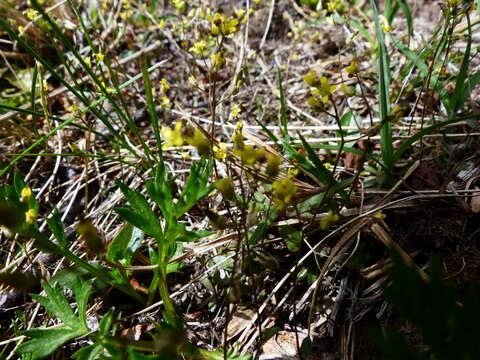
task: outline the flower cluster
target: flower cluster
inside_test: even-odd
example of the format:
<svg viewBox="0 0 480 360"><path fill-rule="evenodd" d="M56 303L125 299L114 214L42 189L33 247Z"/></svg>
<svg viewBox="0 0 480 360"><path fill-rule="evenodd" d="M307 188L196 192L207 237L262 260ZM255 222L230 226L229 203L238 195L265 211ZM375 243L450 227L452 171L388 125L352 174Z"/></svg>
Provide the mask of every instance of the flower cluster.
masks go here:
<svg viewBox="0 0 480 360"><path fill-rule="evenodd" d="M185 143L196 148L201 155L209 155L210 151L210 142L202 130L189 126L185 124L181 121L177 121L173 129L166 127L162 127L161 133L162 137L166 139L166 141L161 148L166 149L172 146L181 146L185 144Z"/></svg>
<svg viewBox="0 0 480 360"><path fill-rule="evenodd" d="M310 70L303 78L306 84L314 88L310 92L311 96L307 99L307 103L316 111L323 111L325 107L324 105L329 101L331 96L336 90L336 85L330 84L328 78L324 77L319 78L314 70Z"/></svg>
<svg viewBox="0 0 480 360"><path fill-rule="evenodd" d="M294 173L290 171L289 175L282 180L276 181L273 182L272 187L274 198L275 203L282 209L288 206L291 202L293 197L296 193L298 191L298 187L292 183L292 178L294 177Z"/></svg>
<svg viewBox="0 0 480 360"><path fill-rule="evenodd" d="M217 12L217 13L209 16L208 19L211 25L211 31L210 29L211 34L215 36L220 35L227 36L233 34L238 31L239 20L233 17L229 17Z"/></svg>
<svg viewBox="0 0 480 360"><path fill-rule="evenodd" d="M244 163L248 165L254 165L256 162L265 160L265 150L262 148L259 149L254 147L253 145L247 145L244 143L242 131L243 127L243 122L238 122L232 138L233 146L233 154L239 157L242 161Z"/></svg>

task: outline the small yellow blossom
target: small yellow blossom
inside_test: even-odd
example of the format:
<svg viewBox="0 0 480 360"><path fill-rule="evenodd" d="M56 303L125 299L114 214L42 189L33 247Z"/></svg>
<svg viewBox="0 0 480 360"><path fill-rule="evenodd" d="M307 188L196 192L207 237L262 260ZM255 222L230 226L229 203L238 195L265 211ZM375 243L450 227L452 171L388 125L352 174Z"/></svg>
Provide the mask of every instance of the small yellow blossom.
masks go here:
<svg viewBox="0 0 480 360"><path fill-rule="evenodd" d="M353 75L357 74L358 72L358 68L357 64L355 60L352 60L349 66L346 67L345 70L348 74Z"/></svg>
<svg viewBox="0 0 480 360"><path fill-rule="evenodd" d="M374 218L379 219L381 220L386 218L386 214L381 211L376 212L373 216Z"/></svg>
<svg viewBox="0 0 480 360"><path fill-rule="evenodd" d="M158 24L158 28L163 29L166 27L166 21L165 23L164 19L161 19Z"/></svg>
<svg viewBox="0 0 480 360"><path fill-rule="evenodd" d="M270 154L267 154L267 161L266 174L271 177L275 177L279 172L279 167L281 163L282 159L276 155L272 154L268 153Z"/></svg>
<svg viewBox="0 0 480 360"><path fill-rule="evenodd" d="M221 192L224 199L228 201L235 201L235 193L233 184L233 180L230 176L226 178L217 180L215 183L216 188Z"/></svg>
<svg viewBox="0 0 480 360"><path fill-rule="evenodd" d="M80 109L78 105L76 104L72 104L69 109L70 112L73 113L77 113Z"/></svg>
<svg viewBox="0 0 480 360"><path fill-rule="evenodd" d="M167 127L162 127L161 133L162 137L166 139L166 142L163 144L162 149L166 149L172 146L180 146L184 145L184 140L182 132L182 123L181 121L177 121L173 130L171 128Z"/></svg>
<svg viewBox="0 0 480 360"><path fill-rule="evenodd" d="M185 1L176 0L172 0L172 5L180 12L178 13L183 13L185 11L186 7Z"/></svg>
<svg viewBox="0 0 480 360"><path fill-rule="evenodd" d="M160 106L164 109L169 109L171 107L171 103L169 98L165 96L164 96L160 98L161 102Z"/></svg>
<svg viewBox="0 0 480 360"><path fill-rule="evenodd" d="M349 86L344 83L340 86L340 90L345 96L350 97L351 97L355 95L355 89L353 87Z"/></svg>
<svg viewBox="0 0 480 360"><path fill-rule="evenodd" d="M258 161L260 161L264 159L265 155L265 151L263 148L257 149L252 145L244 145L243 148L238 148L234 149L233 153L241 159L243 163L247 164L248 165L253 165Z"/></svg>
<svg viewBox="0 0 480 360"><path fill-rule="evenodd" d="M85 57L84 60L85 64L89 67L91 67L91 57L89 56Z"/></svg>
<svg viewBox="0 0 480 360"><path fill-rule="evenodd" d="M42 84L42 88L44 92L47 92L48 90L48 84L46 80L43 80Z"/></svg>
<svg viewBox="0 0 480 360"><path fill-rule="evenodd" d="M39 14L39 12L37 10L30 8L26 10L22 13L30 20L34 20Z"/></svg>
<svg viewBox="0 0 480 360"><path fill-rule="evenodd" d="M330 85L328 80L325 76L320 78L320 84L316 87L318 88L311 90L311 94L315 96L320 96L320 98L323 103L327 103L328 102L330 97L336 89L336 85Z"/></svg>
<svg viewBox="0 0 480 360"><path fill-rule="evenodd" d="M20 36L23 35L25 28L22 26L18 26L18 31Z"/></svg>
<svg viewBox="0 0 480 360"><path fill-rule="evenodd" d="M320 80L314 70L310 70L303 78L304 82L308 85L314 87L318 86L320 82Z"/></svg>
<svg viewBox="0 0 480 360"><path fill-rule="evenodd" d="M282 209L290 204L293 197L296 193L298 191L298 187L292 183L292 178L289 176L279 181L274 181L272 185L274 200L281 209Z"/></svg>
<svg viewBox="0 0 480 360"><path fill-rule="evenodd" d="M30 187L24 187L21 191L21 202L26 203L29 201L32 195L32 191Z"/></svg>
<svg viewBox="0 0 480 360"><path fill-rule="evenodd" d="M227 144L222 142L221 141L218 145L214 145L213 148L214 155L217 160L221 160L226 158L227 157L227 153L226 148L227 150Z"/></svg>
<svg viewBox="0 0 480 360"><path fill-rule="evenodd" d="M96 60L98 63L102 63L104 61L105 55L101 53L96 53L95 56Z"/></svg>
<svg viewBox="0 0 480 360"><path fill-rule="evenodd" d="M235 11L235 15L239 18L241 18L246 14L246 10L244 9L236 9Z"/></svg>
<svg viewBox="0 0 480 360"><path fill-rule="evenodd" d="M194 75L190 75L188 78L188 82L193 85L196 85L197 84L197 80L195 76Z"/></svg>
<svg viewBox="0 0 480 360"><path fill-rule="evenodd" d="M212 65L214 69L218 70L222 69L225 63L225 59L221 51L220 51L211 55L210 60L211 58Z"/></svg>
<svg viewBox="0 0 480 360"><path fill-rule="evenodd" d="M161 92L165 92L169 90L170 89L170 85L166 79L164 78L162 78L159 83L160 83L160 90Z"/></svg>
<svg viewBox="0 0 480 360"><path fill-rule="evenodd" d="M243 135L242 131L243 127L243 124L240 120L238 123L237 121L236 127L233 134L232 139L232 140L234 147L235 150L242 150L244 147Z"/></svg>
<svg viewBox="0 0 480 360"><path fill-rule="evenodd" d="M326 230L331 227L331 225L335 224L340 218L340 216L332 211L333 210L329 210L328 214L321 219L320 222L320 227L322 230Z"/></svg>
<svg viewBox="0 0 480 360"><path fill-rule="evenodd" d="M206 47L206 42L203 40L202 40L195 43L194 44L190 49L190 52L192 52L198 55L202 55Z"/></svg>
<svg viewBox="0 0 480 360"><path fill-rule="evenodd" d="M237 119L241 112L241 108L238 104L234 104L231 109L230 116L231 119Z"/></svg>
<svg viewBox="0 0 480 360"><path fill-rule="evenodd" d="M219 35L221 34L227 36L233 34L238 31L239 20L231 17L225 17L221 14L217 12L212 16L209 17L211 25L211 35Z"/></svg>
<svg viewBox="0 0 480 360"><path fill-rule="evenodd" d="M36 212L34 209L30 209L26 212L25 213L25 220L28 225L31 225L35 223L36 217Z"/></svg>
<svg viewBox="0 0 480 360"><path fill-rule="evenodd" d="M383 31L388 33L393 31L393 27L389 26L390 25L381 24L381 29L382 27Z"/></svg>
<svg viewBox="0 0 480 360"><path fill-rule="evenodd" d="M184 134L184 138L189 145L194 146L201 155L208 155L210 152L210 142L203 132L203 131L198 128L194 130L192 135L190 136Z"/></svg>

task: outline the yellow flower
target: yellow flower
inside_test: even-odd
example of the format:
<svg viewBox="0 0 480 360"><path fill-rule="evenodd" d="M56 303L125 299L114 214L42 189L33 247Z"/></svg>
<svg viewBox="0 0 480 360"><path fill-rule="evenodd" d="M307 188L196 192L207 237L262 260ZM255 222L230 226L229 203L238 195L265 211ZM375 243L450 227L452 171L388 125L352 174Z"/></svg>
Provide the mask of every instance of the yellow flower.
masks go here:
<svg viewBox="0 0 480 360"><path fill-rule="evenodd" d="M91 60L90 56L88 56L84 58L84 60L85 64L89 67L91 67Z"/></svg>
<svg viewBox="0 0 480 360"><path fill-rule="evenodd" d="M358 68L357 64L355 60L352 60L349 66L346 67L345 70L348 74L353 75L357 74L358 72Z"/></svg>
<svg viewBox="0 0 480 360"><path fill-rule="evenodd" d="M235 15L239 18L241 18L246 14L246 10L244 9L236 9L235 11Z"/></svg>
<svg viewBox="0 0 480 360"><path fill-rule="evenodd" d="M326 230L334 224L340 219L340 216L332 211L333 210L329 210L328 214L320 220L320 227L322 230Z"/></svg>
<svg viewBox="0 0 480 360"><path fill-rule="evenodd" d="M159 100L161 100L161 104L160 104L163 109L167 109L171 107L170 99L168 97L164 96Z"/></svg>
<svg viewBox="0 0 480 360"><path fill-rule="evenodd" d="M196 80L195 76L191 75L188 78L188 82L193 85L196 85L197 83L197 78Z"/></svg>
<svg viewBox="0 0 480 360"><path fill-rule="evenodd" d="M386 218L386 214L381 211L376 212L373 216L374 218L379 219L381 220Z"/></svg>
<svg viewBox="0 0 480 360"><path fill-rule="evenodd" d="M225 200L230 201L234 201L235 199L235 193L233 184L233 180L230 176L226 178L217 180L215 183L216 188L221 192Z"/></svg>
<svg viewBox="0 0 480 360"><path fill-rule="evenodd" d="M35 223L36 217L36 212L34 209L30 209L26 212L25 213L25 220L28 225L31 225Z"/></svg>
<svg viewBox="0 0 480 360"><path fill-rule="evenodd" d="M243 162L248 165L253 165L258 161L264 159L265 155L264 152L265 152L263 148L257 149L255 149L253 145L244 145L242 149L239 148L235 149L233 153L237 156L241 158L242 162Z"/></svg>
<svg viewBox="0 0 480 360"><path fill-rule="evenodd" d="M226 158L227 156L226 147L227 149L227 144L222 142L221 141L218 145L214 145L213 149L215 158L218 160L221 160Z"/></svg>
<svg viewBox="0 0 480 360"><path fill-rule="evenodd" d="M21 202L26 203L29 201L32 195L32 191L30 187L24 187L21 191Z"/></svg>
<svg viewBox="0 0 480 360"><path fill-rule="evenodd" d="M315 87L318 85L320 80L319 79L315 71L314 70L310 70L306 75L304 75L303 79L306 84L310 86Z"/></svg>
<svg viewBox="0 0 480 360"><path fill-rule="evenodd" d="M162 127L161 133L162 137L166 139L166 142L163 144L162 149L166 149L172 146L180 146L184 145L184 140L182 132L182 123L181 121L177 121L173 130L171 128L167 127Z"/></svg>
<svg viewBox="0 0 480 360"><path fill-rule="evenodd" d="M97 53L96 52L95 57L98 63L102 63L104 61L105 55L101 53Z"/></svg>
<svg viewBox="0 0 480 360"><path fill-rule="evenodd" d="M340 86L340 89L345 96L350 97L354 96L355 94L355 90L354 88L349 86L344 83Z"/></svg>
<svg viewBox="0 0 480 360"><path fill-rule="evenodd" d="M70 112L75 114L76 113L80 110L79 106L78 105L74 103L74 104L71 105L69 109Z"/></svg>
<svg viewBox="0 0 480 360"><path fill-rule="evenodd" d="M39 14L37 10L30 8L26 10L22 13L30 20L34 20Z"/></svg>
<svg viewBox="0 0 480 360"><path fill-rule="evenodd" d="M184 12L186 8L185 1L176 0L172 0L172 5L181 13L183 13Z"/></svg>
<svg viewBox="0 0 480 360"><path fill-rule="evenodd" d="M241 112L241 108L238 104L234 104L231 109L230 116L231 119L236 119L239 115Z"/></svg>
<svg viewBox="0 0 480 360"><path fill-rule="evenodd" d="M233 134L232 139L232 140L234 147L235 150L241 150L244 148L243 133L242 135L243 124L240 120L238 123L237 121L236 127Z"/></svg>
<svg viewBox="0 0 480 360"><path fill-rule="evenodd" d="M237 19L232 18L228 18L222 25L222 32L225 36L226 35L234 34L238 29L237 27L239 23Z"/></svg>
<svg viewBox="0 0 480 360"><path fill-rule="evenodd" d="M166 27L166 23L164 19L161 19L158 24L158 28L163 29Z"/></svg>
<svg viewBox="0 0 480 360"><path fill-rule="evenodd" d="M169 90L170 89L170 85L166 79L164 78L163 77L160 81L160 90L161 92L165 92Z"/></svg>
<svg viewBox="0 0 480 360"><path fill-rule="evenodd" d="M323 101L322 101L318 98L314 96L312 96L307 99L307 104L315 111L321 112L325 110L325 107Z"/></svg>
<svg viewBox="0 0 480 360"><path fill-rule="evenodd" d="M330 85L328 80L325 76L320 78L320 83L321 84L317 85L317 88L312 90L311 93L313 95L320 96L320 98L323 103L327 103L328 102L330 97L336 89L336 85Z"/></svg>
<svg viewBox="0 0 480 360"><path fill-rule="evenodd" d="M187 143L192 146L196 147L198 151L201 155L208 155L210 152L210 142L203 132L199 129L195 129L192 136L189 136L185 135L184 137Z"/></svg>
<svg viewBox="0 0 480 360"><path fill-rule="evenodd" d="M217 12L213 16L209 16L209 20L211 24L211 34L215 36L221 34L226 36L234 33L238 31L238 27L237 27L239 23L238 19L230 17L225 17L221 14Z"/></svg>
<svg viewBox="0 0 480 360"><path fill-rule="evenodd" d="M214 69L218 70L222 69L225 63L225 59L221 51L218 51L220 52L213 53L210 58Z"/></svg>
<svg viewBox="0 0 480 360"><path fill-rule="evenodd" d="M190 52L192 52L198 55L202 55L204 51L206 46L206 42L203 40L202 40L195 43L194 44L190 49Z"/></svg>
<svg viewBox="0 0 480 360"><path fill-rule="evenodd" d="M272 185L274 200L280 208L284 208L289 205L293 197L298 190L297 186L292 183L292 177L287 177L282 180L278 181L274 181Z"/></svg>
<svg viewBox="0 0 480 360"><path fill-rule="evenodd" d="M393 31L393 28L391 26L383 24L381 24L381 29L382 27L383 31L388 33Z"/></svg>
<svg viewBox="0 0 480 360"><path fill-rule="evenodd" d="M267 163L266 174L271 177L275 177L279 172L279 167L281 163L282 159L276 155L272 154L268 153L270 154L267 154Z"/></svg>

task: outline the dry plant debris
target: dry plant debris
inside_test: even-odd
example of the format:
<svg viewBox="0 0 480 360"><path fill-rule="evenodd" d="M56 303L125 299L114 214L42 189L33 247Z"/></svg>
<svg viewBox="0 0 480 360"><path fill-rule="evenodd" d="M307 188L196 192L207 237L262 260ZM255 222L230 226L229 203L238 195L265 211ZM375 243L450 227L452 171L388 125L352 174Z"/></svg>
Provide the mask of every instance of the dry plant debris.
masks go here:
<svg viewBox="0 0 480 360"><path fill-rule="evenodd" d="M479 13L475 2L458 0L432 1L260 0L224 1L58 0L0 1L0 358L151 359L164 358L245 359L333 359L396 358L369 336L370 328L378 328L385 344L392 339L387 329L394 325L407 339L396 355L435 354L453 344L428 334L428 325L412 315L413 326L395 305L395 266L406 266L411 280L431 286L447 278L462 289L480 280L480 198L479 85ZM435 258L442 258L443 273L435 272ZM452 315L463 316L452 300Z"/></svg>

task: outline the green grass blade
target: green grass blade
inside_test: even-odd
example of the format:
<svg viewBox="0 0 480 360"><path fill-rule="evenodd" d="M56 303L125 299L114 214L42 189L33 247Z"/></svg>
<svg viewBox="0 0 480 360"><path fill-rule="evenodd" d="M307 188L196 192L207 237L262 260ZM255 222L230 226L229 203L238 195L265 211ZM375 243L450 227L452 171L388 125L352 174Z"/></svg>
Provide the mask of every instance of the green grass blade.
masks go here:
<svg viewBox="0 0 480 360"><path fill-rule="evenodd" d="M288 120L286 112L286 104L284 91L283 87L281 70L277 68L278 74L278 83L280 99L280 109L279 113L280 117L280 123L283 136L288 138Z"/></svg>
<svg viewBox="0 0 480 360"><path fill-rule="evenodd" d="M468 70L470 61L470 57L472 40L472 33L471 28L470 17L468 11L465 14L467 20L468 28L467 43L462 62L460 70L455 83L455 88L450 101L450 110L449 117L454 116L457 112L463 105L462 99L466 99L464 95L465 91L468 91L468 83L465 82L468 76Z"/></svg>
<svg viewBox="0 0 480 360"><path fill-rule="evenodd" d="M145 56L142 62L142 71L144 83L147 102L147 108L150 118L154 132L155 137L160 154L161 154L162 150L162 142L160 134L160 128L157 114L155 110L155 107L153 99L152 85L147 66L147 60Z"/></svg>
<svg viewBox="0 0 480 360"><path fill-rule="evenodd" d="M393 161L393 152L392 129L390 122L385 121L390 111L390 97L389 93L390 77L390 73L388 59L388 55L385 43L383 31L380 24L377 8L374 0L370 0L373 11L377 38L379 55L379 92L380 120L384 122L380 132L381 138L381 150L383 161L387 168L391 171L394 164Z"/></svg>

